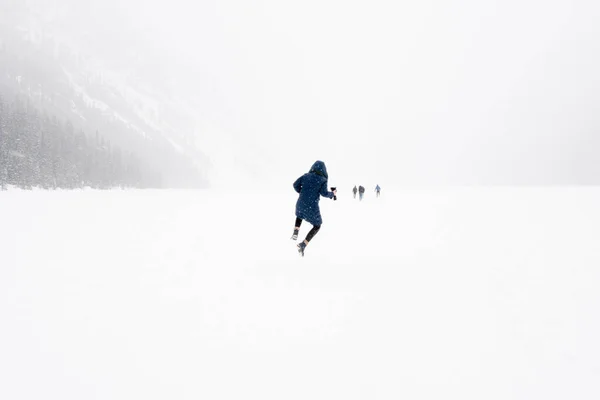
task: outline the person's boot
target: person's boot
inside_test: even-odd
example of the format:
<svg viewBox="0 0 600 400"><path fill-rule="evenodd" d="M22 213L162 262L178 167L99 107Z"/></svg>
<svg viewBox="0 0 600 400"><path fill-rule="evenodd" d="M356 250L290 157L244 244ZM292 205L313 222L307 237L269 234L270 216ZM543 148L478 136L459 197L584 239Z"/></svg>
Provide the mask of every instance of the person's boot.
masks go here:
<svg viewBox="0 0 600 400"><path fill-rule="evenodd" d="M304 251L307 245L306 244L303 240L302 242L301 242L297 245L299 254L303 257L304 255Z"/></svg>
<svg viewBox="0 0 600 400"><path fill-rule="evenodd" d="M299 229L294 229L294 232L291 238L293 240L297 240L299 231Z"/></svg>

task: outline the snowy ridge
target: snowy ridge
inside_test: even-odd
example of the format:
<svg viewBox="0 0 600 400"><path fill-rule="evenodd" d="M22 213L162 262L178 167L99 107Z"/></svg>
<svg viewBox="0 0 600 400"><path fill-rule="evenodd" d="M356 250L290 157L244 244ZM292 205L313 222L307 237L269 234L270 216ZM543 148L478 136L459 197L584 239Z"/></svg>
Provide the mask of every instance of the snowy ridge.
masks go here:
<svg viewBox="0 0 600 400"><path fill-rule="evenodd" d="M118 121L135 133L147 139L153 139L157 136L165 139L178 153L193 157L199 156L194 142L185 138L193 133L193 127L183 125L175 119L166 117L166 114L177 114L180 110L174 99L164 93L157 93L147 84L139 80L134 72L107 66L104 62L93 55L81 50L81 44L71 37L61 33L52 23L62 13L44 12L32 5L25 8L23 21L15 27L28 42L34 45L43 47L45 43L53 43L55 54L59 48L68 50L70 59L77 60L76 66L59 65L70 87L76 95L80 97L87 107L97 109L114 121ZM81 120L87 120L76 107L70 107L71 113ZM103 93L111 93L112 96L98 96L99 91ZM96 95L90 92L93 88Z"/></svg>
<svg viewBox="0 0 600 400"><path fill-rule="evenodd" d="M70 85L77 95L80 96L87 106L91 108L95 108L105 112L109 111L109 106L105 103L101 101L91 98L86 92L84 88L76 83L71 74L67 71L66 71L63 66L62 70L68 79Z"/></svg>

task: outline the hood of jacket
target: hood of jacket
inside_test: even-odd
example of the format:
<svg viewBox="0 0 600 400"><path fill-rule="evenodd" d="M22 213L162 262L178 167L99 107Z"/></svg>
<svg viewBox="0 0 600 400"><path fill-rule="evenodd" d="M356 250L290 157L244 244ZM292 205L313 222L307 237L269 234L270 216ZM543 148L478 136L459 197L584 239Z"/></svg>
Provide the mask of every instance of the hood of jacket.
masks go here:
<svg viewBox="0 0 600 400"><path fill-rule="evenodd" d="M322 176L328 179L328 176L325 164L323 161L316 161L312 166L310 170L310 173L314 173L318 175Z"/></svg>

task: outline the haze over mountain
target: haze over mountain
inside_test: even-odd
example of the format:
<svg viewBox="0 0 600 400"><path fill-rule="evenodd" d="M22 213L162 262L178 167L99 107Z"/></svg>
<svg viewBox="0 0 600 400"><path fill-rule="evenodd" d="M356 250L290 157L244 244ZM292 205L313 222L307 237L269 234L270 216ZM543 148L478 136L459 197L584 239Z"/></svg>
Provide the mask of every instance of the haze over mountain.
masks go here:
<svg viewBox="0 0 600 400"><path fill-rule="evenodd" d="M599 25L600 5L591 1L471 1L400 3L384 0L365 3L332 0L295 3L266 0L250 3L235 0L198 2L182 0L162 1L2 0L4 6L20 16L2 12L3 25L14 22L26 38L52 37L53 43L67 44L76 56L63 77L80 100L109 102L90 86L100 82L104 90L122 94L126 104L109 105L130 128L168 142L196 164L213 185L247 182L286 182L307 169L316 158L328 162L333 177L344 183L424 184L599 184L600 168L594 160L600 144L600 82L596 72L600 66ZM83 108L77 104L73 117Z"/></svg>
<svg viewBox="0 0 600 400"><path fill-rule="evenodd" d="M113 42L115 31L97 29L91 14L87 14L76 7L71 8L58 2L5 2L0 15L0 55L1 61L0 94L9 105L16 94L30 115L41 114L73 125L76 131L83 130L91 140L98 131L103 139L125 153L132 152L139 161L143 177L141 187L206 187L208 163L206 157L195 145L196 138L186 106L178 96L172 96L169 85L161 85L160 68L147 76L144 65L151 59L145 54L143 62L137 62L135 52L143 49L143 42L135 43L135 37L122 30L120 35L131 40L129 44L117 45ZM17 154L22 158L31 158L29 154ZM16 128L6 128L13 135ZM12 109L20 107L13 104Z"/></svg>
<svg viewBox="0 0 600 400"><path fill-rule="evenodd" d="M0 0L0 400L344 399L591 400L600 399L600 291L600 187L494 187L490 185L600 184L600 108L600 1L483 0L414 1L286 0ZM291 184L318 159L324 160L337 196L314 203L323 178L311 175L317 185L301 185L301 203ZM322 214L322 226L296 220L305 209ZM350 194L353 184L367 187L363 197ZM482 184L488 187L428 187ZM375 184L382 185L381 197L372 192Z"/></svg>

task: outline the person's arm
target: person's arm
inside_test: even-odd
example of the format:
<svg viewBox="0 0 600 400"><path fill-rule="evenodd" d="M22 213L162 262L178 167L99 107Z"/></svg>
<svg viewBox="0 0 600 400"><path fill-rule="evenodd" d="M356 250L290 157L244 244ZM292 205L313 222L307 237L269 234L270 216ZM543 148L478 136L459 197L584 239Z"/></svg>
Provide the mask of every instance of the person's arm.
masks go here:
<svg viewBox="0 0 600 400"><path fill-rule="evenodd" d="M331 199L334 197L334 193L329 191L328 190L327 185L327 181L325 181L322 185L320 191L320 195Z"/></svg>
<svg viewBox="0 0 600 400"><path fill-rule="evenodd" d="M296 192L299 193L301 192L302 184L302 180L303 176L300 176L293 184L293 186Z"/></svg>

